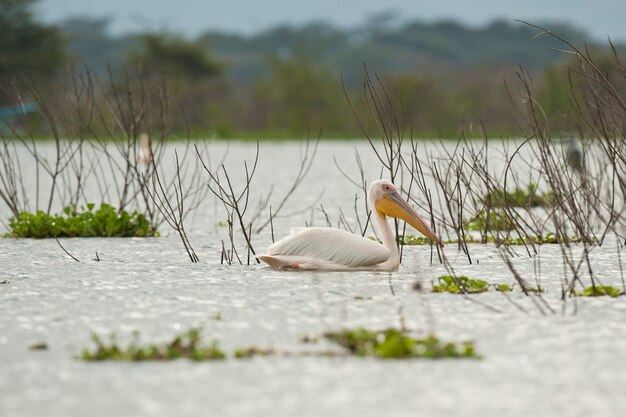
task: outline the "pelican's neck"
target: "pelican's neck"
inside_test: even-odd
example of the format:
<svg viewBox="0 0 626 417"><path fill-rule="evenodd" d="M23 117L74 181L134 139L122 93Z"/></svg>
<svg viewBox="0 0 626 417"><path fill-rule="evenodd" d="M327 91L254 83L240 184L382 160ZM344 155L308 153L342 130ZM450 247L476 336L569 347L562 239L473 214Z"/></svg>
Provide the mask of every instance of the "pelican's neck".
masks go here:
<svg viewBox="0 0 626 417"><path fill-rule="evenodd" d="M387 220L387 217L376 209L376 199L371 193L368 197L372 212L373 224L379 233L384 247L388 249L390 253L388 260L382 263L377 265L376 270L393 271L397 269L400 263L400 257L394 234Z"/></svg>
<svg viewBox="0 0 626 417"><path fill-rule="evenodd" d="M390 254L389 259L380 266L381 269L390 270L395 270L399 265L399 253L394 234L387 220L386 216L380 213L374 208L373 215L375 225L376 225L381 237L383 246L389 250Z"/></svg>

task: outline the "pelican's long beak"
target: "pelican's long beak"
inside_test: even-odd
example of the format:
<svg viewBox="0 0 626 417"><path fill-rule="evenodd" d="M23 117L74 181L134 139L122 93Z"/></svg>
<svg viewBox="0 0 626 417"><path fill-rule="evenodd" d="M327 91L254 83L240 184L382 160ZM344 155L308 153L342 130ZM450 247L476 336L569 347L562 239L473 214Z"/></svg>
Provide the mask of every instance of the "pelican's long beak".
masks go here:
<svg viewBox="0 0 626 417"><path fill-rule="evenodd" d="M403 220L420 232L432 241L436 243L441 247L445 247L440 238L436 235L425 221L417 213L397 192L384 195L381 199L376 201L376 209L382 214Z"/></svg>

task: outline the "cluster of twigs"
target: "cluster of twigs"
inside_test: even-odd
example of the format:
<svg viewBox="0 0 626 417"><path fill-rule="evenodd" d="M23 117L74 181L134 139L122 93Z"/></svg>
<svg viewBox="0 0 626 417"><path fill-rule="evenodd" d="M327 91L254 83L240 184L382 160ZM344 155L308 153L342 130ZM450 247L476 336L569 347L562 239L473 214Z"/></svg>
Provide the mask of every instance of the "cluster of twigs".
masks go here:
<svg viewBox="0 0 626 417"><path fill-rule="evenodd" d="M546 29L540 28L542 36L549 36L563 43L562 52L574 58L569 70L571 92L570 108L584 124L575 139L554 130L536 98L531 76L522 67L516 75L516 91L507 83L507 88L525 138L503 141L494 147L485 126L479 124L484 141L469 139L463 129L458 141L441 141L425 149L403 125L403 100L365 67L363 92L370 114L359 115L346 91L347 100L380 165L377 176L388 178L398 186L405 197L430 217L432 229L464 253L469 264L474 263L470 242L496 243L504 261L525 294L536 298L540 311L553 311L516 268L513 260L523 255L539 259L541 241L548 233L554 236L563 257L562 298L574 295L588 278L593 286L602 285L590 261L593 250L608 240L618 242L618 256L626 236L624 217L626 206L626 99L594 61L592 55ZM305 142L294 180L275 201L273 185L267 184L255 208L252 204L253 184L260 157L259 144L252 162L243 161L243 176L237 174L223 162L211 169L207 149L186 141L183 153L173 150L174 170L167 172L162 165L169 149L165 146L173 92L166 76L150 84L140 70L126 73L121 80L101 82L86 71L70 74L61 103L50 103L34 83L23 82L28 91L15 93L16 103L28 96L39 102L40 116L36 122L45 124L53 141L52 152L43 151L30 126L21 119L8 124L8 134L0 138L0 199L15 217L24 211L51 211L90 202L94 199L115 203L120 211L129 208L141 211L155 226L165 222L178 234L191 262L199 262L183 220L211 193L224 209L228 235L221 241L221 262L250 265L256 253L254 239L269 227L274 240L273 220L310 209L320 201L291 213L285 213L288 201L301 186L311 168L320 140ZM367 199L368 177L359 154L355 154L358 174L353 178L337 160L337 168L356 186L353 221L341 210L337 225L364 236L373 232L369 220L371 212ZM611 43L614 67L626 80L626 67ZM435 257L455 274L440 247L432 245L431 260ZM402 247L407 225L395 223L398 245ZM515 190L529 190L528 201L510 197ZM327 225L333 224L323 205L318 205ZM34 174L24 172L24 166L34 166Z"/></svg>
<svg viewBox="0 0 626 417"><path fill-rule="evenodd" d="M540 27L543 35L550 36L562 42L567 49L560 51L575 57L577 65L570 67L570 78L579 77L578 85L584 85L583 97L575 93L572 80L571 107L585 123L585 135L575 138L554 134L534 94L532 80L523 67L517 74L519 92L517 96L509 90L522 127L529 130L525 139L505 140L495 146L482 123L480 128L485 140L481 142L466 138L464 130L456 142L442 142L425 150L402 127L402 100L389 92L378 77L372 78L365 69L364 95L370 107L370 116L376 121L378 141L369 133L361 116L355 112L355 116L382 167L379 175L387 177L399 186L410 200L430 215L432 226L446 240L455 242L466 255L469 263L473 262L469 242L492 242L500 247L504 261L525 294L537 300L537 308L546 312L554 311L519 273L511 260L520 256L519 248L523 247L526 255L538 259L541 245L548 235L559 245L564 264L562 299L576 294L576 289L584 286L583 280L590 280L592 286L602 285L591 264L590 253L613 235L620 251L625 238L626 178L626 107L622 94L600 70L588 51L582 51L550 31ZM613 63L626 80L626 69L612 44ZM510 198L513 190L526 190L530 196L527 201ZM351 177L342 170L343 174L364 193L367 183ZM364 177L363 167L358 163L360 178ZM447 264L444 254L439 253L439 260Z"/></svg>
<svg viewBox="0 0 626 417"><path fill-rule="evenodd" d="M165 141L169 137L168 126L174 94L167 75L148 75L140 68L117 77L110 73L108 79L103 81L94 77L86 67L81 73L70 72L61 88L64 93L57 102L50 102L47 95L39 90L36 83L24 78L25 89L13 91L15 103L22 103L25 97L38 103L39 114L33 118L4 121L0 134L0 199L15 218L21 213L43 211L48 214L69 207L74 208L101 200L122 210L138 210L156 227L164 222L177 233L190 260L195 263L200 259L191 245L184 219L203 202L209 191L222 203L227 218L229 243L222 242L222 261L249 264L256 252L253 246L253 235L261 233L270 225L273 234L273 219L287 217L310 208L306 206L295 213L286 213L287 203L310 171L320 141L305 141L299 167L290 187L275 201L273 197L273 188L270 184L254 210L249 207L251 186L258 162L259 148L251 168L244 162L245 180L240 190L223 161L212 171L206 142L194 144L188 139L173 146L166 146ZM49 145L43 146L34 132L48 131L53 141L52 152ZM245 243L246 257L240 256L241 249L237 249L240 235ZM23 172L25 166L34 168L34 172ZM168 164L170 155L174 162L174 169ZM183 148L180 153L174 146Z"/></svg>
<svg viewBox="0 0 626 417"><path fill-rule="evenodd" d="M309 172L316 154L319 143L319 138L312 144L308 139L304 144L299 167L292 183L275 206L271 205L274 184L266 185L267 192L260 197L255 209L251 211L251 197L252 183L258 166L260 149L258 142L253 161L249 166L247 161L243 161L243 180L238 188L238 182L223 162L219 166L216 171L212 171L196 148L197 156L209 178L208 188L221 204L225 213L228 233L227 240L222 239L221 262L230 265L234 263L249 265L252 261L260 262L253 257L257 254L253 244L253 237L261 232L270 225L272 240L274 239L273 226L274 219L280 217L287 217L309 209L311 205L287 214L283 213L287 202L294 194ZM239 238L243 239L245 258L238 247ZM264 213L268 214L267 220L262 220Z"/></svg>
<svg viewBox="0 0 626 417"><path fill-rule="evenodd" d="M187 213L197 207L205 194L204 180L193 167L189 140L183 144L186 150L181 157L175 152L176 172L166 180L160 168L166 151L165 139L168 134L168 120L173 93L167 77L163 76L159 83L148 83L141 69L125 73L122 79L114 79L112 73L105 82L97 79L86 69L80 73L69 73L65 84L61 86L64 93L59 102L50 102L47 95L38 90L36 83L25 80L26 91L16 91L14 98L18 103L25 96L37 102L40 115L28 124L23 118L7 123L0 139L0 197L14 217L23 212L43 211L49 213L68 207L76 207L97 201L114 205L120 211L131 209L139 211L157 228L164 220L179 234L191 259L198 260L187 238L182 220ZM49 146L42 146L34 132L42 129L32 129L32 123L38 123L46 127L53 140L53 153L48 152ZM24 166L34 167L34 172L24 172Z"/></svg>

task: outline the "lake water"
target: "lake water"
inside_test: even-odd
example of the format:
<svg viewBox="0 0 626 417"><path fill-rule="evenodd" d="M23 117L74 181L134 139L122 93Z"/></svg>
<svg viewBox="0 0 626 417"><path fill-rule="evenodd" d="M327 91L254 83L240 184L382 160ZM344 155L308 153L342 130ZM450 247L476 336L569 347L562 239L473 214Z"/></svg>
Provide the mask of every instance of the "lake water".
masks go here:
<svg viewBox="0 0 626 417"><path fill-rule="evenodd" d="M472 415L489 416L626 416L626 297L569 298L565 304L560 300L564 267L560 247L545 244L540 251L542 296L556 313L538 307L516 287L509 295L495 292L469 296L430 293L431 281L448 272L439 262L432 262L429 246L407 247L398 273L361 272L337 273L276 271L260 265L226 265L220 263L221 240L228 239L222 212L213 197L209 197L189 219L190 239L202 262L190 264L177 236L162 226L163 237L148 239L62 239L63 246L82 262L68 258L54 240L0 239L0 282L0 326L0 416L29 416L359 416ZM184 360L156 363L84 362L76 358L84 347L92 347L91 333L116 334L123 343L137 330L144 342L166 341L190 327L201 326L205 341L217 340L225 352L252 345L292 351L329 348L325 341L312 346L301 344L302 335L320 335L327 331L359 326L375 329L398 326L403 322L420 337L433 332L442 339L454 341L473 340L482 360L386 360L340 357L265 357L197 363ZM325 215L318 209L321 203L334 224L341 208L348 220L354 221L354 195L361 192L334 167L333 156L349 173L355 174L354 149L359 149L369 182L378 177L380 168L365 142L322 143L309 175L290 200L284 213L297 213L274 221L276 238L286 235L290 226L323 225ZM262 143L252 199L255 204L273 183L277 200L287 190L299 165L299 143ZM452 244L444 252L457 273L498 283L515 282L495 245L471 245L472 262ZM617 248L609 243L592 251L592 266L605 284L621 287ZM228 150L227 164L233 171L254 154L254 145L234 142ZM536 261L520 252L513 264L523 276L534 281ZM272 242L269 229L253 236L253 244L261 252ZM213 161L218 161L226 148L223 143L215 143ZM47 350L29 350L36 343L46 343ZM424 286L421 294L412 288L417 280ZM0 206L3 220L9 215L5 207Z"/></svg>

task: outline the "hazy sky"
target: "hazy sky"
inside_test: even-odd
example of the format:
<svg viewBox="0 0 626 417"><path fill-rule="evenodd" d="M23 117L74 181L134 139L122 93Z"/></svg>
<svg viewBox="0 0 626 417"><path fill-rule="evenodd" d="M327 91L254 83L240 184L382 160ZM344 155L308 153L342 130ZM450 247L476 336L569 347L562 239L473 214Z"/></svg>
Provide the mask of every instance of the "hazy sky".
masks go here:
<svg viewBox="0 0 626 417"><path fill-rule="evenodd" d="M363 21L371 14L394 9L402 18L429 20L454 19L471 26L482 25L496 18L529 20L534 22L559 20L569 22L583 29L596 39L606 39L607 34L616 40L626 41L626 0L526 0L522 1L500 0L469 0L465 1L441 0L276 0L270 1L250 0L39 0L36 10L39 18L45 22L56 23L73 16L111 17L111 31L116 34L149 30L165 29L195 36L207 30L222 30L249 34L279 24L301 24L315 20L324 20L342 27L355 25Z"/></svg>

